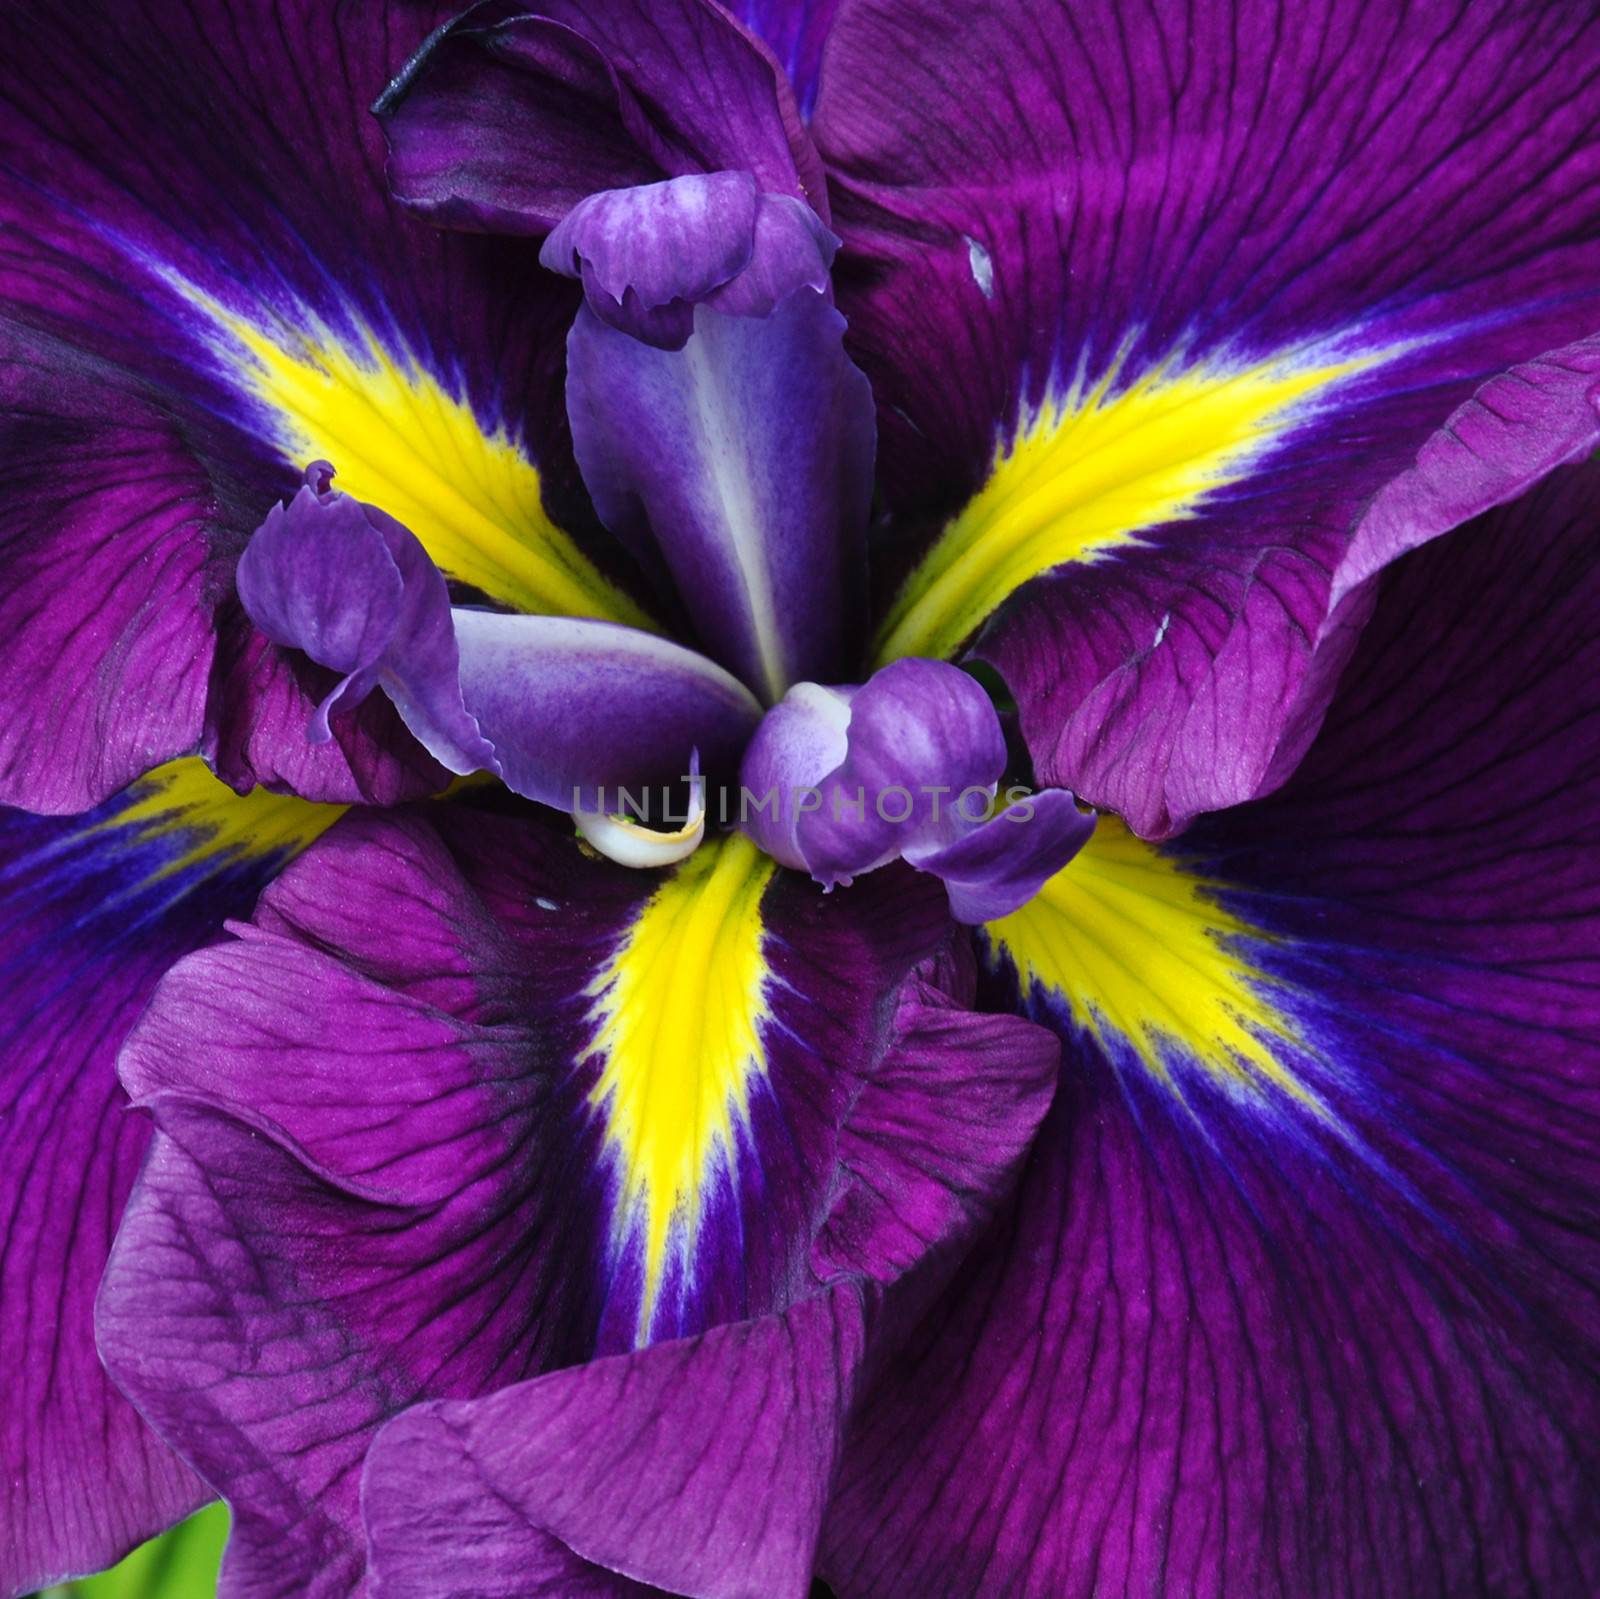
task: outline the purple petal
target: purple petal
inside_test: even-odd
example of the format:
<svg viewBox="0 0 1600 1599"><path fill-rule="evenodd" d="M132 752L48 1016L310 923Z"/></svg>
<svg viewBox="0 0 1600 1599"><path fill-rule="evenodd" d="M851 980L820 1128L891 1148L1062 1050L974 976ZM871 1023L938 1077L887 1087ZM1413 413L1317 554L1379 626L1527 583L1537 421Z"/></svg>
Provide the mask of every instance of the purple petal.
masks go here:
<svg viewBox="0 0 1600 1599"><path fill-rule="evenodd" d="M1081 812L1072 793L1055 788L1015 800L975 827L931 848L912 846L903 857L919 870L933 874L944 883L954 918L964 924L977 925L1009 914L1027 902L1085 845L1095 826L1095 816Z"/></svg>
<svg viewBox="0 0 1600 1599"><path fill-rule="evenodd" d="M1376 28L1354 0L1321 0L1309 9L1250 0L1188 13L1115 4L862 0L836 19L814 128L828 161L847 252L859 265L839 287L856 357L875 383L892 503L933 545L889 602L877 659L952 653L971 638L1014 690L1040 782L1064 784L1156 836L1279 782L1321 717L1365 601L1341 605L1335 575L1360 543L1362 518L1481 383L1591 334L1600 318L1595 126L1587 108L1600 67L1600 31L1588 15L1516 17L1445 1ZM1489 456L1483 492L1451 510L1469 516L1515 491L1520 474ZM1573 375L1564 404L1593 435L1592 378Z"/></svg>
<svg viewBox="0 0 1600 1599"><path fill-rule="evenodd" d="M747 268L754 248L758 192L750 173L728 171L595 194L580 202L550 235L539 253L542 265L570 276L582 276L587 306L610 327L665 349L681 349L693 329L693 307Z"/></svg>
<svg viewBox="0 0 1600 1599"><path fill-rule="evenodd" d="M628 0L598 8L569 0L546 0L534 14L497 1L475 7L433 36L377 104L391 150L390 179L396 197L442 226L526 234L546 233L585 195L668 177L730 169L752 172L762 190L801 197L826 218L827 200L821 165L804 131L788 83L767 48L710 0Z"/></svg>
<svg viewBox="0 0 1600 1599"><path fill-rule="evenodd" d="M497 768L514 791L564 810L625 810L615 796L622 787L633 793L675 785L689 776L695 754L706 773L731 776L760 715L760 706L739 681L695 652L656 636L602 622L457 610L454 614L463 699L493 748Z"/></svg>
<svg viewBox="0 0 1600 1599"><path fill-rule="evenodd" d="M1070 1058L1014 1207L884 1381L846 1454L845 1485L830 1517L823 1569L843 1599L999 1590L1075 1594L1166 1589L1191 1594L1588 1593L1600 1578L1600 1523L1594 1512L1600 1413L1600 1047L1600 878L1595 833L1600 732L1594 465L1561 470L1527 497L1395 566L1319 739L1281 794L1209 819L1162 849L1107 823L1040 904L992 929L998 1003L1020 978L1028 1011L1060 1028Z"/></svg>
<svg viewBox="0 0 1600 1599"><path fill-rule="evenodd" d="M353 814L272 886L242 938L175 967L122 1055L124 1079L160 1129L100 1297L102 1355L154 1425L228 1497L237 1521L225 1585L246 1593L259 1581L341 1592L361 1575L358 1474L375 1430L418 1403L473 1400L560 1367L784 1311L824 1288L807 1267L828 1210L847 1183L838 1152L855 1105L895 1111L866 1092L893 1039L893 996L908 969L946 936L939 898L911 873L886 873L848 896L828 896L773 869L740 837L705 846L673 874L645 874L598 863L541 822L447 804L423 819ZM887 1207L943 1242L1004 1185L1049 1088L1037 1031L1021 1025L989 1088L972 1079L969 1055L950 1051L961 1103L996 1132L965 1166L935 1160L875 1181L865 1153L850 1156L869 1192L908 1195ZM907 1184L954 1183L943 1210ZM950 1108L944 1077L931 1070L918 1090ZM687 1118L655 1095L674 1082L689 1096Z"/></svg>
<svg viewBox="0 0 1600 1599"><path fill-rule="evenodd" d="M728 8L769 46L784 69L795 92L802 115L809 117L815 104L819 84L822 50L840 0L740 0Z"/></svg>
<svg viewBox="0 0 1600 1599"><path fill-rule="evenodd" d="M777 1314L548 1376L473 1403L419 1405L385 1428L369 1456L363 1497L381 1591L402 1597L469 1590L487 1595L633 1593L635 1578L674 1591L770 1597L810 1592L817 1529L862 1355L862 1282L892 1284L915 1267L926 1268L991 1215L1053 1092L1058 1051L1051 1035L1014 1017L970 1014L970 976L945 987L921 973L901 993L891 1045L839 1131L840 1189L813 1252L812 1269L833 1288ZM890 1300L900 1314L926 1291Z"/></svg>
<svg viewBox="0 0 1600 1599"><path fill-rule="evenodd" d="M584 307L569 337L568 402L579 463L602 520L636 549L659 551L707 651L771 702L794 681L843 677L861 583L861 550L871 491L873 429L869 386L842 351L843 321L820 293L801 286L762 319L696 308L693 334L681 351L655 348L607 326Z"/></svg>
<svg viewBox="0 0 1600 1599"><path fill-rule="evenodd" d="M169 767L88 815L60 820L0 812L0 886L7 908L0 950L7 1006L0 1032L0 1269L0 1349L9 1387L0 1427L0 1592L21 1593L104 1567L202 1502L208 1491L157 1439L108 1383L95 1351L91 1308L115 1228L150 1137L142 1120L129 1116L114 1071L115 1054L168 964L221 935L224 917L245 914L282 859L327 822L315 808L268 796L236 797L191 760Z"/></svg>
<svg viewBox="0 0 1600 1599"><path fill-rule="evenodd" d="M798 818L795 837L808 867L825 885L870 870L919 843L945 839L961 824L960 799L978 790L986 816L988 800L1005 769L1006 749L999 717L981 686L969 675L940 661L899 661L875 674L850 700L846 758L822 780L823 806Z"/></svg>
<svg viewBox="0 0 1600 1599"><path fill-rule="evenodd" d="M737 680L696 653L648 633L597 621L452 609L445 582L418 541L392 518L345 495L305 487L288 507L271 513L239 562L239 592L253 619L280 645L303 651L343 676L313 717L310 737L329 737L331 719L380 685L418 740L449 772L489 771L522 795L565 810L622 810L615 791L670 787L686 777L696 756L707 773L732 774L761 707Z"/></svg>
<svg viewBox="0 0 1600 1599"><path fill-rule="evenodd" d="M0 225L9 241L0 273L4 374L0 379L0 440L6 478L0 534L12 579L0 658L0 689L17 709L0 752L1 794L33 808L83 809L172 755L204 749L237 787L261 778L326 797L391 802L438 788L440 768L417 758L391 708L377 701L344 723L332 744L307 749L305 721L336 680L264 655L232 596L233 563L249 534L316 456L339 455L343 486L403 517L450 575L517 606L643 619L550 517L594 537L566 447L559 372L574 296L492 241L443 236L398 214L381 186L382 136L365 108L425 27L382 7L178 11L138 0L128 5L11 9L0 24Z"/></svg>

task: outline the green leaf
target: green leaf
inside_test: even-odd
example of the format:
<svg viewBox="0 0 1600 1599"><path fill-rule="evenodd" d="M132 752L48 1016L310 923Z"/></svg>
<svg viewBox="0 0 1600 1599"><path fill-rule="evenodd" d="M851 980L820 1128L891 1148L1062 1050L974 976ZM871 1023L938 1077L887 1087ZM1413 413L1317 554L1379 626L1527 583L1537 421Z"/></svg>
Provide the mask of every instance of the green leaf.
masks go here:
<svg viewBox="0 0 1600 1599"><path fill-rule="evenodd" d="M219 1568L229 1526L227 1507L217 1501L161 1536L140 1546L116 1566L100 1574L46 1590L38 1599L181 1599L203 1599L215 1593Z"/></svg>

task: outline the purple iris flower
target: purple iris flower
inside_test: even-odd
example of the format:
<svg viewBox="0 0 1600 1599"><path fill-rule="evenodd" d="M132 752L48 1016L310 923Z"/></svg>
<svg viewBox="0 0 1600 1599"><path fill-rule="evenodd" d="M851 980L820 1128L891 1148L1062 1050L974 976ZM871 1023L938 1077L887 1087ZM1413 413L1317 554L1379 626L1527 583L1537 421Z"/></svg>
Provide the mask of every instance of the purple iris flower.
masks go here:
<svg viewBox="0 0 1600 1599"><path fill-rule="evenodd" d="M0 1587L9 1595L100 1566L214 1496L233 1511L224 1594L802 1597L819 1577L844 1599L1041 1595L1588 1595L1600 1590L1600 467L1600 21L1563 4L1141 6L1117 0L625 0L168 6L9 6L0 44L0 878L0 1354Z"/></svg>

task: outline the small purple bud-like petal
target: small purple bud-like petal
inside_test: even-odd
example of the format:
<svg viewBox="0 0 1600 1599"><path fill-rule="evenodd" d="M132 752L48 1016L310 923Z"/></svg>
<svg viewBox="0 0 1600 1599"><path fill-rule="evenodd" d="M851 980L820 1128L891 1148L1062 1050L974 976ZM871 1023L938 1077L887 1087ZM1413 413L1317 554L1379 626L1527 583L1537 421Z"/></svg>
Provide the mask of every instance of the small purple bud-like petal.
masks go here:
<svg viewBox="0 0 1600 1599"><path fill-rule="evenodd" d="M999 717L977 681L946 663L908 658L889 665L857 689L799 683L764 719L741 764L741 825L769 854L831 888L899 858L943 880L956 920L975 924L1004 916L1028 900L1084 843L1095 825L1066 790L1008 793L1009 804L996 805L1007 754Z"/></svg>
<svg viewBox="0 0 1600 1599"><path fill-rule="evenodd" d="M662 349L681 349L693 329L693 307L745 269L755 244L758 195L751 173L727 171L602 192L581 201L552 232L539 253L546 268L582 279L587 303L597 317L623 333Z"/></svg>
<svg viewBox="0 0 1600 1599"><path fill-rule="evenodd" d="M239 560L238 589L244 607L258 627L279 645L298 649L344 677L316 709L308 735L317 743L330 738L329 715L353 708L381 683L413 735L443 765L457 774L493 768L494 753L462 702L447 585L415 537L391 517L331 488L333 472L325 463L312 463L306 483L287 508L275 506Z"/></svg>
<svg viewBox="0 0 1600 1599"><path fill-rule="evenodd" d="M324 499L308 484L286 505L274 506L242 555L236 575L240 599L258 627L279 645L299 648L321 664L346 675L375 665L392 642L399 622L404 585L399 571L361 504L343 495Z"/></svg>

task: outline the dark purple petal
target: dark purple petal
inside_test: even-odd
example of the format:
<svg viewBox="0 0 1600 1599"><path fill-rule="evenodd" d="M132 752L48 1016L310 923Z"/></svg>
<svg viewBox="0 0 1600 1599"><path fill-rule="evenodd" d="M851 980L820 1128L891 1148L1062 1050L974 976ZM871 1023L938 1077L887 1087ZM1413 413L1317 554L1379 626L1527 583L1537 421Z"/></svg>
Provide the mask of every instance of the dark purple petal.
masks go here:
<svg viewBox="0 0 1600 1599"><path fill-rule="evenodd" d="M1595 1022L1600 990L1600 631L1594 546L1600 470L1564 468L1526 497L1394 567L1317 744L1279 795L1203 821L1174 846L1148 846L1111 822L1036 904L992 929L996 999L1017 996L1067 1044L1059 1099L1037 1142L1015 1206L887 1375L850 1447L822 1567L843 1599L1017 1591L1064 1596L1158 1590L1204 1595L1584 1594L1600 1583L1600 1050Z"/></svg>
<svg viewBox="0 0 1600 1599"><path fill-rule="evenodd" d="M432 38L381 97L376 107L389 143L388 178L393 195L436 225L473 231L543 234L588 194L652 181L662 174L656 160L629 132L644 116L602 51L572 27L527 14L518 6L476 5Z"/></svg>
<svg viewBox="0 0 1600 1599"><path fill-rule="evenodd" d="M606 325L585 306L569 337L568 402L578 462L602 520L634 548L668 569L707 653L735 672L770 704L797 680L847 677L862 578L862 546L871 493L873 440L872 401L866 380L842 352L843 321L822 293L802 285L762 318L726 313L703 305L693 312L693 334L681 350L655 348ZM817 242L808 236L803 245L817 261Z"/></svg>
<svg viewBox="0 0 1600 1599"><path fill-rule="evenodd" d="M1000 718L976 679L945 662L904 659L881 669L864 686L832 688L800 683L762 720L741 764L741 826L773 857L831 888L900 858L944 880L954 916L963 923L983 922L1016 909L1067 862L1093 829L1093 818L1079 813L1071 794L1057 789L1030 796L1019 786L996 809L997 791L1008 758Z"/></svg>
<svg viewBox="0 0 1600 1599"><path fill-rule="evenodd" d="M770 47L791 81L802 115L810 117L818 91L822 50L840 0L736 0L728 8Z"/></svg>
<svg viewBox="0 0 1600 1599"><path fill-rule="evenodd" d="M238 787L260 777L326 797L388 801L437 788L439 768L414 756L391 709L376 702L346 722L333 743L307 750L303 727L334 680L263 655L232 595L233 563L249 534L317 456L339 459L342 486L403 519L450 575L519 608L644 619L550 519L555 513L587 533L561 414L561 346L576 298L564 284L530 278L519 247L442 235L405 217L382 184L382 137L365 107L432 21L426 11L277 0L242 15L145 4L7 8L0 32L0 316L4 317L0 450L5 479L0 539L11 581L0 655L0 689L16 710L0 752L0 793L31 807L84 808L171 755L203 749Z"/></svg>
<svg viewBox="0 0 1600 1599"><path fill-rule="evenodd" d="M45 812L80 811L176 753L201 746L213 643L206 600L206 550L191 532L210 504L210 485L169 414L126 388L54 371L69 358L52 344L0 329L0 542L7 577L0 593L0 697L8 709L0 735L0 796Z"/></svg>
<svg viewBox="0 0 1600 1599"><path fill-rule="evenodd" d="M775 872L742 837L707 844L672 875L631 872L585 858L574 841L534 819L441 805L422 819L353 814L272 886L241 939L174 968L123 1055L124 1079L160 1129L100 1297L101 1352L146 1415L231 1501L237 1522L227 1590L344 1591L362 1571L357 1495L360 1466L376 1428L420 1402L472 1400L562 1366L783 1311L824 1287L808 1267L819 1231L846 1181L839 1151L855 1105L895 1111L867 1092L893 1038L893 996L907 969L946 934L939 897L911 873L886 873L845 897ZM965 1165L940 1159L875 1180L863 1146L849 1161L890 1210L941 1238L995 1200L1049 1091L1039 1031L1019 1024L988 1059L925 1051L920 1093L963 1104L991 1132ZM944 1210L910 1193L913 1182L954 1185Z"/></svg>
<svg viewBox="0 0 1600 1599"><path fill-rule="evenodd" d="M1014 689L1036 771L1158 835L1280 782L1319 721L1367 599L1340 600L1342 566L1355 550L1405 547L1440 529L1419 524L1395 542L1361 534L1362 520L1481 383L1592 334L1600 319L1600 171L1591 105L1600 76L1600 26L1584 12L1430 2L1379 23L1356 0L1235 0L1197 15L1156 5L860 0L835 21L816 123L852 268L838 283L856 353L877 393L889 490L906 532L876 658L954 653L971 639ZM1532 378L1581 430L1593 438L1594 352L1574 351ZM1522 469L1492 454L1463 479L1451 516L1473 515L1517 491ZM1515 432L1528 406L1502 385L1503 423Z"/></svg>
<svg viewBox="0 0 1600 1599"><path fill-rule="evenodd" d="M839 1191L812 1253L812 1270L831 1290L782 1312L543 1378L474 1403L420 1405L386 1427L371 1450L363 1500L380 1591L397 1596L634 1593L633 1578L675 1591L770 1598L809 1593L818 1525L862 1355L863 1283L887 1285L916 1270L922 1280L899 1283L889 1301L891 1321L922 1300L953 1252L989 1218L1052 1093L1058 1050L1052 1035L1013 1016L974 1016L969 958L939 982L927 971L908 980L898 1003L893 1041L839 1130ZM868 1288L864 1305L880 1327L879 1295Z"/></svg>
<svg viewBox="0 0 1600 1599"><path fill-rule="evenodd" d="M328 821L313 808L268 796L236 797L211 778L197 760L178 763L88 815L60 820L0 812L0 888L7 909L0 932L0 983L7 997L0 1037L0 1357L7 1375L7 1397L0 1418L0 1591L19 1594L104 1567L202 1502L208 1493L110 1386L95 1353L91 1307L115 1229L150 1136L143 1120L129 1115L114 1070L115 1053L165 970L175 959L221 936L224 917L245 914L277 866Z"/></svg>
<svg viewBox="0 0 1600 1599"><path fill-rule="evenodd" d="M523 234L547 233L584 195L689 174L738 169L753 173L761 190L800 197L826 219L826 184L790 89L770 51L711 0L625 0L597 7L574 0L542 0L534 13L503 0L490 0L434 35L377 104L390 147L390 180L396 197L442 226Z"/></svg>

